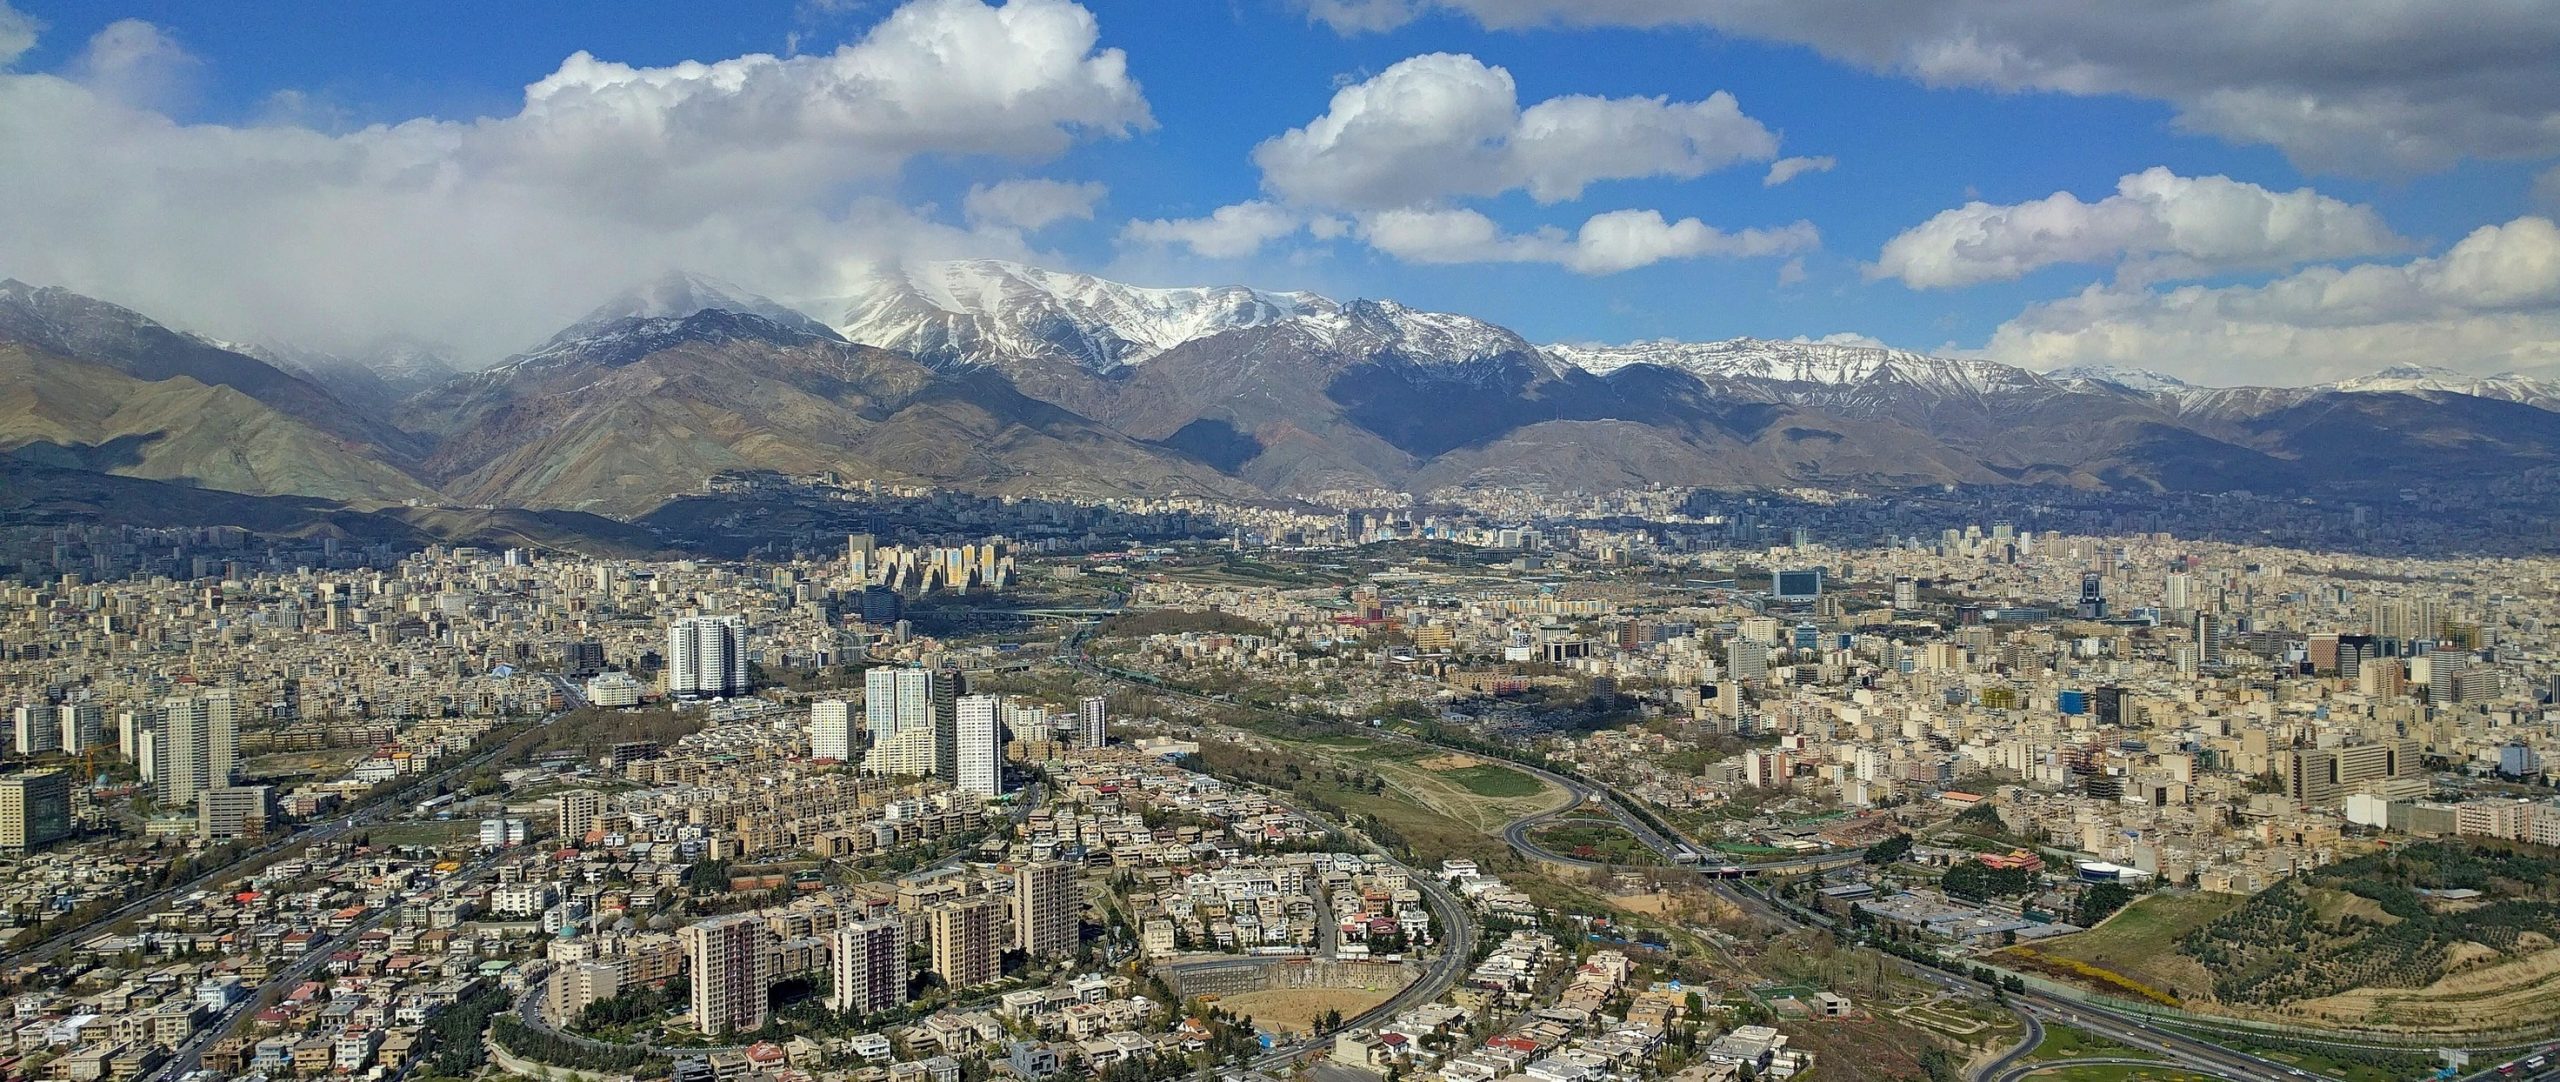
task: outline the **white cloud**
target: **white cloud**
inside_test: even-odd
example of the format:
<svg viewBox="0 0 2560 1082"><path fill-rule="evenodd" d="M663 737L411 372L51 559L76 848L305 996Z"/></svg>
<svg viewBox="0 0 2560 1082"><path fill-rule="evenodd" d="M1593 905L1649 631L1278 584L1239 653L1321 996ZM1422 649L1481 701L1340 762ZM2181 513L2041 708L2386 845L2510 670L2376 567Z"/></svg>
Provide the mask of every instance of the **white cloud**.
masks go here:
<svg viewBox="0 0 2560 1082"><path fill-rule="evenodd" d="M32 48L38 39L42 24L12 7L4 0L0 0L0 69L5 69Z"/></svg>
<svg viewBox="0 0 2560 1082"><path fill-rule="evenodd" d="M1572 235L1552 226L1521 234L1508 234L1490 218L1475 210L1402 208L1363 215L1359 233L1370 245L1399 259L1420 263L1528 262L1557 264L1582 275L1608 275L1665 261L1713 255L1760 256L1791 253L1818 246L1818 235L1810 223L1800 222L1775 230L1721 231L1692 218L1671 222L1653 210L1620 210L1592 216Z"/></svg>
<svg viewBox="0 0 2560 1082"><path fill-rule="evenodd" d="M1308 13L1344 33L1389 30L1434 9L1467 15L1489 26L1584 25L1693 26L1731 35L1799 44L1865 69L1898 73L1928 85L2144 97L2172 104L2183 127L2237 141L2272 144L2306 166L2342 172L2381 173L2442 168L2464 157L2535 160L2560 154L2560 8L2542 0L2404 0L2344 5L2331 0L2133 4L2112 0L1904 0L1884 5L1865 0L1319 0Z"/></svg>
<svg viewBox="0 0 2560 1082"><path fill-rule="evenodd" d="M1092 220L1096 204L1108 194L1107 186L1099 182L1068 182L1046 179L1020 179L971 186L963 198L964 212L971 222L1034 231L1067 219Z"/></svg>
<svg viewBox="0 0 2560 1082"><path fill-rule="evenodd" d="M1412 0L1302 0L1310 19L1323 23L1342 33L1367 32L1381 32L1398 28L1413 20L1420 13Z"/></svg>
<svg viewBox="0 0 2560 1082"><path fill-rule="evenodd" d="M203 64L160 28L144 20L127 18L112 23L94 35L71 65L72 77L96 93L126 105L165 110L182 103L192 91Z"/></svg>
<svg viewBox="0 0 2560 1082"><path fill-rule="evenodd" d="M1786 183L1800 175L1811 173L1828 172L1837 166L1836 158L1829 156L1800 156L1783 158L1772 163L1763 179L1763 187L1772 187Z"/></svg>
<svg viewBox="0 0 2560 1082"><path fill-rule="evenodd" d="M2415 361L2486 372L2560 363L2560 227L2545 217L2526 217L2476 230L2441 254L2400 263L2308 268L2261 285L2154 290L2096 285L2073 297L2033 306L1995 331L1983 353L1992 359L2041 370L2077 363L2145 366L2209 384L2316 382L2369 372L2387 365Z"/></svg>
<svg viewBox="0 0 2560 1082"><path fill-rule="evenodd" d="M1252 255L1267 244L1294 234L1311 224L1307 215L1266 201L1253 200L1221 207L1202 218L1139 220L1130 222L1123 228L1122 239L1136 243L1182 246L1205 258L1230 259ZM1320 240L1339 235L1340 227L1329 219L1317 219L1323 223Z"/></svg>
<svg viewBox="0 0 2560 1082"><path fill-rule="evenodd" d="M1868 335L1852 332L1836 332L1818 337L1794 336L1789 341L1801 344L1826 345L1879 349L1889 349L1894 348L1881 340Z"/></svg>
<svg viewBox="0 0 2560 1082"><path fill-rule="evenodd" d="M2348 204L2307 188L2282 193L2221 176L2188 178L2157 167L2121 178L2115 194L2091 203L2063 191L2040 200L2008 206L1974 202L1939 214L1886 242L1870 276L1897 278L1916 288L1947 288L2017 278L2040 268L2063 263L2119 264L2128 278L2174 278L2236 270L2285 268L2310 262L2370 256L2404 250L2407 246L2370 207Z"/></svg>
<svg viewBox="0 0 2560 1082"><path fill-rule="evenodd" d="M407 334L492 352L534 342L612 287L670 266L699 270L784 296L826 296L869 262L897 256L1021 254L1018 233L972 233L924 221L888 199L906 162L921 155L1048 158L1080 138L1120 136L1153 122L1120 51L1100 48L1093 15L1069 0L914 0L833 53L635 68L576 53L528 89L516 114L465 121L421 119L333 134L292 126L185 125L67 78L0 73L0 264L18 278L69 285L223 337L279 336L330 349L385 334Z"/></svg>
<svg viewBox="0 0 2560 1082"><path fill-rule="evenodd" d="M1441 53L1412 57L1335 94L1325 115L1259 145L1253 155L1267 189L1294 203L1372 210L1421 205L1447 198L1525 190L1541 204L1576 199L1595 181L1649 177L1691 178L1737 162L1774 157L1778 139L1763 124L1743 114L1731 95L1720 91L1696 103L1654 98L1557 97L1522 109L1510 72L1467 55Z"/></svg>

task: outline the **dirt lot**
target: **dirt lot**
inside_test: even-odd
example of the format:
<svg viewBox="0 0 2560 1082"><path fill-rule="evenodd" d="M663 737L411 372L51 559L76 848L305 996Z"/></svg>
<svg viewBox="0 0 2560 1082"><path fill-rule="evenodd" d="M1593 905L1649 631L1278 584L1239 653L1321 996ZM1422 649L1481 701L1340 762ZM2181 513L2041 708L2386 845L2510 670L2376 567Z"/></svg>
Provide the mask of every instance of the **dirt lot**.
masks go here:
<svg viewBox="0 0 2560 1082"><path fill-rule="evenodd" d="M1299 1033L1309 1031L1315 1018L1328 1010L1339 1010L1346 1019L1384 1002L1394 994L1395 989L1383 987L1376 989L1271 989L1224 996L1217 1002L1220 1007L1231 1013L1252 1018L1259 1029L1266 1031Z"/></svg>
<svg viewBox="0 0 2560 1082"><path fill-rule="evenodd" d="M1468 755L1456 753L1447 753L1434 755L1417 761L1416 765L1424 769L1434 771L1443 771L1463 769L1481 764L1484 761Z"/></svg>

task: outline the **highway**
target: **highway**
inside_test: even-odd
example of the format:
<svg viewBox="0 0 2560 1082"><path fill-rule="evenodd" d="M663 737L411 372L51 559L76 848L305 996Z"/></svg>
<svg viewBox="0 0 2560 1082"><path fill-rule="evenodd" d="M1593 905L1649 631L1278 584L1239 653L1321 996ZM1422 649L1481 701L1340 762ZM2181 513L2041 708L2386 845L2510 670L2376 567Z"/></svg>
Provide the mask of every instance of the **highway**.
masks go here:
<svg viewBox="0 0 2560 1082"><path fill-rule="evenodd" d="M1591 868L1603 865L1570 857L1540 847L1528 836L1537 826L1587 805L1597 804L1647 847L1671 859L1683 845L1705 858L1715 852L1710 848L1667 838L1641 817L1632 813L1618 796L1601 786L1512 759L1499 759L1501 765L1527 773L1566 791L1573 798L1569 803L1510 822L1503 830L1506 843L1534 858L1574 867ZM1152 693L1221 708L1242 709L1298 721L1331 722L1327 719L1304 718L1279 710L1203 695L1177 686L1138 680L1092 661L1081 649L1082 641L1093 625L1091 621L1078 621L1056 650L1057 659L1091 676L1129 685ZM1736 876L1786 873L1856 864L1864 855L1863 847L1779 860L1714 866L1704 872ZM1436 748L1444 747L1395 730L1363 729L1365 735L1380 740ZM1475 755L1469 748L1446 748Z"/></svg>
<svg viewBox="0 0 2560 1082"><path fill-rule="evenodd" d="M1386 1001L1345 1021L1339 1032L1351 1032L1387 1021L1405 1010L1437 1000L1468 970L1479 932L1471 913L1449 888L1435 876L1406 866L1383 853L1384 849L1353 828L1308 815L1335 837L1347 839L1364 851L1376 854L1391 864L1405 870L1436 916L1441 932L1437 953L1425 965L1423 974ZM1331 1047L1332 1033L1313 1033L1289 1044L1277 1044L1253 1062L1257 1068L1268 1069L1283 1066L1301 1056Z"/></svg>
<svg viewBox="0 0 2560 1082"><path fill-rule="evenodd" d="M2462 1082L2543 1082L2560 1078L2560 1045L2551 1045L2529 1052L2515 1054L2514 1058L2497 1062L2485 1068L2461 1077ZM2545 1061L2539 1067L2529 1065L2536 1057Z"/></svg>
<svg viewBox="0 0 2560 1082"><path fill-rule="evenodd" d="M1440 949L1425 966L1423 974L1388 1000L1346 1021L1339 1032L1354 1031L1381 1023L1408 1009L1437 1000L1468 970L1479 932L1470 910L1434 874L1406 867L1409 876L1435 914L1441 930ZM1062 638L1054 656L1069 666L1103 679L1135 684L1150 691L1222 706L1235 706L1178 689L1139 683L1097 665L1081 653L1080 644L1095 622L1078 619L1068 634ZM1331 1046L1332 1033L1317 1033L1292 1043L1277 1044L1253 1062L1257 1068L1271 1069ZM1333 836L1353 839L1362 850L1384 856L1384 849L1347 825L1331 823L1311 815L1308 819L1321 825ZM1388 862L1405 867L1388 856ZM1285 801L1282 794L1268 794Z"/></svg>
<svg viewBox="0 0 2560 1082"><path fill-rule="evenodd" d="M2282 1063L2219 1046L2178 1032L2155 1028L2139 1018L2032 990L2005 993L2014 1010L2026 1015L2034 1031L2040 1035L2043 1023L2067 1024L2117 1042L2156 1053L2182 1068L2218 1077L2246 1080L2328 1077L2302 1071ZM1742 908L1747 914L1791 929L1808 926L1789 909L1730 882L1710 879L1708 887ZM1942 971L1889 954L1881 954L1885 961L1911 977L1976 997L1991 990L1967 977ZM2012 1064L2033 1049L2031 1045L2015 1050L1975 1076L1987 1082L1998 1077L2005 1064Z"/></svg>
<svg viewBox="0 0 2560 1082"><path fill-rule="evenodd" d="M2234 1079L2317 1078L2288 1066L2178 1034L2150 1028L2140 1019L2037 992L2010 995L2035 1034L2041 1035L2040 1019L2067 1023L2127 1045L2152 1051L2196 1073ZM1565 789L1574 799L1559 807L1521 817L1505 825L1504 840L1527 858L1575 867L1601 866L1544 849L1529 835L1538 825L1587 804L1599 804L1634 837L1674 863L1682 845L1702 855L1713 851L1686 839L1667 839L1604 787L1510 759L1502 763ZM1741 876L1818 870L1858 863L1864 850L1843 850L1782 860L1695 868L1707 886L1745 910L1785 928L1804 925L1787 911L1735 886L1732 880ZM1080 621L1058 648L1058 657L1090 675L1134 685L1150 692L1221 707L1251 709L1287 718L1284 712L1207 697L1179 688L1133 679L1093 662L1080 647L1092 624ZM1990 991L1972 981L1887 955L1883 956L1909 974L1975 997ZM1389 1003L1353 1021L1353 1028L1401 1010L1406 1001L1426 1002L1417 995L1426 980ZM2031 1044L2010 1054L1976 1077L1991 1081L2033 1049ZM1406 735L1384 730L1367 730L1380 739L1427 744ZM1293 1049L1285 1056L1277 1050L1258 1065L1277 1065L1303 1049Z"/></svg>
<svg viewBox="0 0 2560 1082"><path fill-rule="evenodd" d="M2022 1024L2023 1030L2019 1043L1976 1073L1976 1077L1982 1079L1997 1079L2032 1053L2043 1041L2045 1032L2040 1019L2034 1012L2012 1007L2011 1012ZM1942 986L1947 985L1949 980L1939 980Z"/></svg>

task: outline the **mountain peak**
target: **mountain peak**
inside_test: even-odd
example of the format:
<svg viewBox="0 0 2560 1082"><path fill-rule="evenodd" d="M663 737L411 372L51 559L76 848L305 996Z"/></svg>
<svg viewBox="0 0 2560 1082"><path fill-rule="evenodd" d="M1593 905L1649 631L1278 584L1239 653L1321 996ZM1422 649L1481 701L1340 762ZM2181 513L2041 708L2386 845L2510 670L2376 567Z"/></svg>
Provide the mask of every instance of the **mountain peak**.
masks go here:
<svg viewBox="0 0 2560 1082"><path fill-rule="evenodd" d="M1240 286L1155 288L1130 285L1084 274L1043 269L1002 259L915 262L884 269L858 284L852 294L828 305L846 339L907 353L932 366L947 368L1008 361L1063 360L1096 373L1138 364L1182 343L1228 331L1271 324L1308 313L1333 311L1335 302L1313 294L1263 291Z"/></svg>
<svg viewBox="0 0 2560 1082"><path fill-rule="evenodd" d="M833 336L824 326L799 311L725 281L675 269L617 294L553 337L545 348L594 335L612 325L627 320L683 320L705 311L723 311L755 316L801 333L817 332Z"/></svg>
<svg viewBox="0 0 2560 1082"><path fill-rule="evenodd" d="M1873 345L1827 341L1780 341L1743 337L1711 342L1652 341L1615 345L1552 344L1547 351L1566 363L1602 376L1639 363L1674 369L1711 382L1741 380L1834 387L1854 386L1890 378L1937 391L1975 394L2039 385L2039 378L2023 370L1985 360L1939 357Z"/></svg>
<svg viewBox="0 0 2560 1082"><path fill-rule="evenodd" d="M2175 394L2194 389L2195 385L2170 375L2153 370L2101 364L2083 364L2054 369L2044 373L2045 378L2058 381L2082 381L2106 384L2146 394Z"/></svg>

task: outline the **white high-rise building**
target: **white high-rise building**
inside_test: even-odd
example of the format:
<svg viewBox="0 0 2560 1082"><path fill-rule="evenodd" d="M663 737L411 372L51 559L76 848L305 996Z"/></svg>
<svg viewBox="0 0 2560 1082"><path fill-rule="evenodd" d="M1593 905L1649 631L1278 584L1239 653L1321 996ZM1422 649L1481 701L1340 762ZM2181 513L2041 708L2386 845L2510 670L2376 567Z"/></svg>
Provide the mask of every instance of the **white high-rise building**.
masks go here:
<svg viewBox="0 0 2560 1082"><path fill-rule="evenodd" d="M813 759L849 762L853 760L854 736L854 711L851 703L838 699L817 701L813 706L810 724L811 754Z"/></svg>
<svg viewBox="0 0 2560 1082"><path fill-rule="evenodd" d="M156 800L164 806L193 807L199 793L232 784L236 761L237 699L229 690L215 690L190 698L168 700L164 705L164 718L154 751Z"/></svg>
<svg viewBox="0 0 2560 1082"><path fill-rule="evenodd" d="M749 689L745 623L741 616L691 617L676 620L669 632L666 673L667 694L674 697L725 698L744 694Z"/></svg>
<svg viewBox="0 0 2560 1082"><path fill-rule="evenodd" d="M63 705L58 712L60 727L60 747L67 753L77 754L95 748L104 742L105 715L104 708L90 701Z"/></svg>
<svg viewBox="0 0 2560 1082"><path fill-rule="evenodd" d="M13 712L14 729L11 748L20 755L32 755L59 749L59 725L57 708L46 704L21 704Z"/></svg>
<svg viewBox="0 0 2560 1082"><path fill-rule="evenodd" d="M865 676L865 725L875 746L885 743L902 733L932 727L937 676L929 669L882 666L867 670Z"/></svg>
<svg viewBox="0 0 2560 1082"><path fill-rule="evenodd" d="M901 1006L908 1000L908 944L904 920L892 916L845 924L835 932L833 986L828 1003L832 1009L865 1015Z"/></svg>
<svg viewBox="0 0 2560 1082"><path fill-rule="evenodd" d="M2195 608L2192 575L2186 572L2172 572L2165 578L2163 607L2175 611Z"/></svg>
<svg viewBox="0 0 2560 1082"><path fill-rule="evenodd" d="M956 704L955 759L952 783L960 790L990 796L1002 795L1002 729L998 717L1001 699L992 695L973 695L958 699Z"/></svg>
<svg viewBox="0 0 2560 1082"><path fill-rule="evenodd" d="M1082 698L1079 703L1076 744L1084 748L1101 748L1107 743L1107 699L1102 696L1088 696Z"/></svg>

